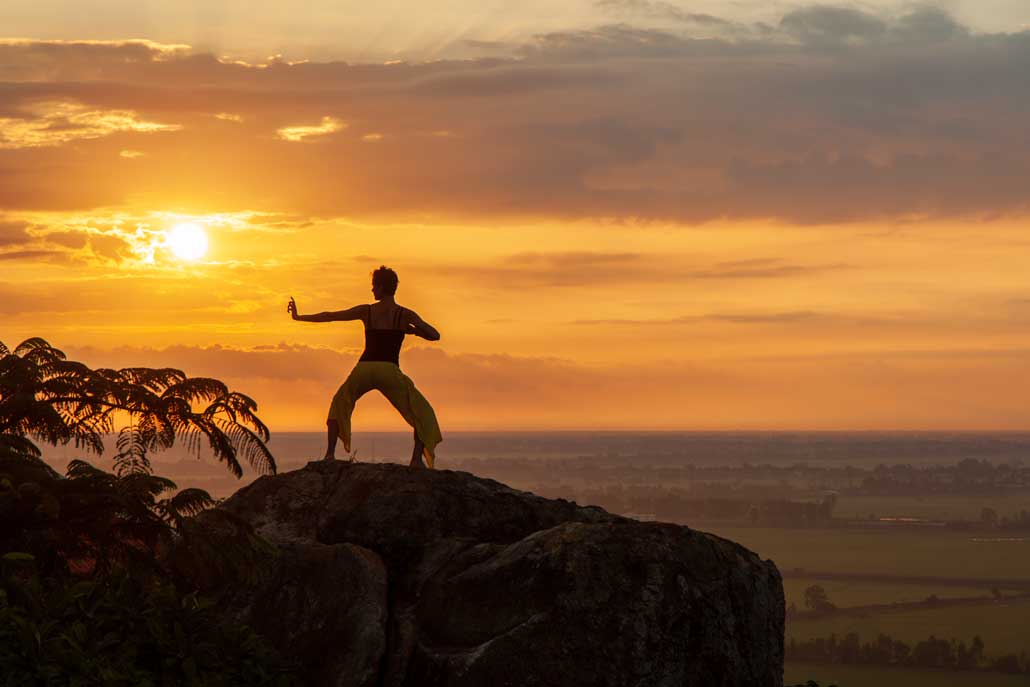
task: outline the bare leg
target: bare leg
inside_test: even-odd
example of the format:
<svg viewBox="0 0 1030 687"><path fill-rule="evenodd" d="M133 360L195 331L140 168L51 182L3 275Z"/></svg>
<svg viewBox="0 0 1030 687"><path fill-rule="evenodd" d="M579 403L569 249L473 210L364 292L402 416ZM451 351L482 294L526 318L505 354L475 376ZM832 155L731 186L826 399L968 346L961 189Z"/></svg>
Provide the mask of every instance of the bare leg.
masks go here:
<svg viewBox="0 0 1030 687"><path fill-rule="evenodd" d="M327 422L327 449L323 460L335 460L335 449L338 437L339 429L339 425L337 421L333 419L329 419Z"/></svg>
<svg viewBox="0 0 1030 687"><path fill-rule="evenodd" d="M417 431L414 434L414 446L410 464L410 467L415 468L424 468L426 467L423 461L423 454L424 446L418 436Z"/></svg>

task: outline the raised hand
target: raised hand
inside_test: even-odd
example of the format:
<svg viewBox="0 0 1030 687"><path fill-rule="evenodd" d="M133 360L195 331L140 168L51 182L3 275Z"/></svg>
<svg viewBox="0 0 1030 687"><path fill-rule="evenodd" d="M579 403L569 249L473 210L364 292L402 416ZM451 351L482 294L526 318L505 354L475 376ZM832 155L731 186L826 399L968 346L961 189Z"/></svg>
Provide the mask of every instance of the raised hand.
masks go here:
<svg viewBox="0 0 1030 687"><path fill-rule="evenodd" d="M292 295L287 305L287 310L291 315L292 319L297 320L298 318L297 305Z"/></svg>

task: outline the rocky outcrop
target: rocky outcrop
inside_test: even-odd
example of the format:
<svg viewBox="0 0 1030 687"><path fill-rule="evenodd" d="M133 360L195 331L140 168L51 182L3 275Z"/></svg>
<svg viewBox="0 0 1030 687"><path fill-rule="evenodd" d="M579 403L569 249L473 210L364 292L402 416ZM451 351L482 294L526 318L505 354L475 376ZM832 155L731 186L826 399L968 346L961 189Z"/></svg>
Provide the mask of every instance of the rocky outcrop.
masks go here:
<svg viewBox="0 0 1030 687"><path fill-rule="evenodd" d="M259 479L213 511L200 515L172 559L181 576L207 591L221 590L231 611L304 664L311 685L409 687L597 685L601 686L782 685L784 601L780 576L774 565L732 542L681 526L637 522L560 500L548 500L461 472L413 470L397 465L318 462L294 472ZM225 570L228 551L255 551L244 540L253 532L272 545L233 570Z"/></svg>

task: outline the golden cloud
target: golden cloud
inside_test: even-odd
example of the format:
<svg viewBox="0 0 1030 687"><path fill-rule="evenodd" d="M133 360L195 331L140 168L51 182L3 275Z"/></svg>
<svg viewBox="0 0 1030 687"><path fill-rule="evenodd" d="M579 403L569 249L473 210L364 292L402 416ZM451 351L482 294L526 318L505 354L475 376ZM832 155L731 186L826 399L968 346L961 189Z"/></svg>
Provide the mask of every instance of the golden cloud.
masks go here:
<svg viewBox="0 0 1030 687"><path fill-rule="evenodd" d="M185 44L169 44L143 39L107 40L98 40L82 39L68 40L52 39L44 40L28 38L0 38L0 47L28 48L42 46L54 48L116 48L133 47L142 49L154 54L154 58L169 57L181 53L186 53L192 50L192 46Z"/></svg>
<svg viewBox="0 0 1030 687"><path fill-rule="evenodd" d="M0 117L0 148L27 148L55 146L81 139L94 139L120 132L152 133L182 130L183 126L142 120L133 110L107 110L94 108L71 101L37 103L28 110L29 117Z"/></svg>
<svg viewBox="0 0 1030 687"><path fill-rule="evenodd" d="M319 125L301 125L284 127L277 130L277 136L282 139L291 142L302 142L309 138L319 137L334 133L347 127L346 123L336 118L328 116L324 116Z"/></svg>

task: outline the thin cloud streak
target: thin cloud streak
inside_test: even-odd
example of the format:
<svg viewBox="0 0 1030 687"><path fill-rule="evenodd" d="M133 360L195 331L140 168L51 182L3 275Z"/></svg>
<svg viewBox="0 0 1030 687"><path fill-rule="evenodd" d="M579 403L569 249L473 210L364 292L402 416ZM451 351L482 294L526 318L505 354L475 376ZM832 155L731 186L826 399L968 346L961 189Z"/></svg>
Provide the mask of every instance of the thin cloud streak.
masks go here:
<svg viewBox="0 0 1030 687"><path fill-rule="evenodd" d="M706 322L720 322L732 324L785 324L839 321L844 318L838 315L830 315L808 311L791 311L771 313L718 313L699 315L687 315L671 318L637 319L584 319L571 321L573 325L666 326L689 325Z"/></svg>
<svg viewBox="0 0 1030 687"><path fill-rule="evenodd" d="M575 287L628 284L685 284L692 281L737 280L781 280L809 277L851 269L848 264L794 264L775 259L756 259L744 262L717 263L709 267L690 267L691 263L700 261L689 256L641 253L584 252L524 253L511 255L486 264L430 263L421 267L420 272L496 287L542 288Z"/></svg>
<svg viewBox="0 0 1030 687"><path fill-rule="evenodd" d="M294 142L303 142L309 139L323 137L342 130L347 127L347 124L337 118L325 116L318 125L298 125L279 128L276 132L277 136L285 141Z"/></svg>

